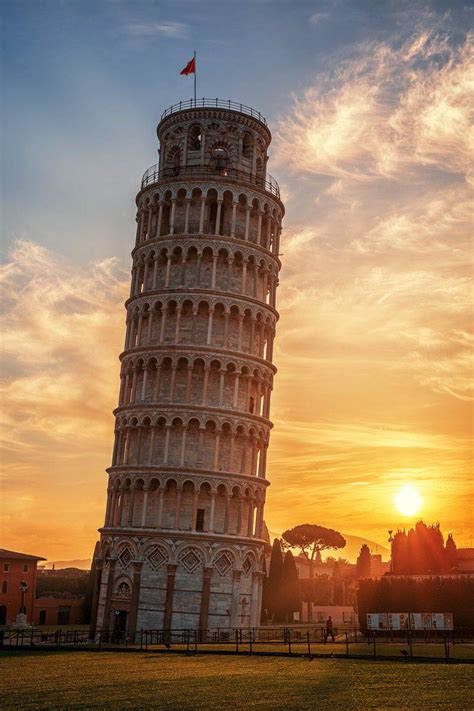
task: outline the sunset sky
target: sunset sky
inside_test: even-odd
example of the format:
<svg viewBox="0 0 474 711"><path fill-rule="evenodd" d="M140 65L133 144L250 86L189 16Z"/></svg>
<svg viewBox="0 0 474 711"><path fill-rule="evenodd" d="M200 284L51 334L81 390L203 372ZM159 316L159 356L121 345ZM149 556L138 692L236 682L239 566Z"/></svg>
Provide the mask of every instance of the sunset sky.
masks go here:
<svg viewBox="0 0 474 711"><path fill-rule="evenodd" d="M156 123L165 107L192 95L192 79L178 75L196 48L198 55L198 96L229 98L249 104L265 115L274 134L268 169L279 181L286 207L278 304L280 314L274 358L278 369L272 403L273 429L267 471L270 480L265 519L272 532L310 521L386 544L387 530L409 525L417 518L439 523L463 546L473 545L472 408L473 339L472 326L472 118L474 74L467 30L473 25L474 11L466 2L253 0L237 2L195 1L48 0L33 2L3 2L3 228L1 277L3 309L2 421L1 546L55 559L90 558L105 511L106 467L110 465L119 368L135 226L134 200L143 171L157 160ZM405 485L413 485L423 500L418 516L403 516L395 507L394 496Z"/></svg>

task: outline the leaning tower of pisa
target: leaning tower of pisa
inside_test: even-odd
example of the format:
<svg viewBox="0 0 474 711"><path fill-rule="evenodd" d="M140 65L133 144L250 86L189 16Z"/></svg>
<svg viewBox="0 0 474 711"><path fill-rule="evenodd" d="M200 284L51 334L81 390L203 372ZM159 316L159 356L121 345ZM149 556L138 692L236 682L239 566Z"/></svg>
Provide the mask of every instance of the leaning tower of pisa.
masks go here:
<svg viewBox="0 0 474 711"><path fill-rule="evenodd" d="M262 587L263 519L266 486L266 459L270 430L270 399L275 371L272 359L277 314L275 303L279 269L279 240L284 209L276 182L266 172L271 134L262 115L249 107L229 101L205 100L182 102L164 111L158 126L159 162L145 172L136 200L138 210L130 295L126 302L127 324L124 350L121 356L121 387L115 415L115 442L109 475L105 520L95 558L95 583L92 627L105 633L134 633L141 629L226 629L259 625Z"/></svg>

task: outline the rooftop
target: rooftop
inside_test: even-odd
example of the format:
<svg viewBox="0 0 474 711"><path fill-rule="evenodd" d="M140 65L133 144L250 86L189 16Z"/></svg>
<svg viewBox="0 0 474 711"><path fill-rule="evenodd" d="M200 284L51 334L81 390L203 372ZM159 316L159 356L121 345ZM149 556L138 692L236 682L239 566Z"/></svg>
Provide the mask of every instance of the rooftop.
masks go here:
<svg viewBox="0 0 474 711"><path fill-rule="evenodd" d="M8 559L31 560L46 560L46 558L14 551L9 550L0 548L0 559Z"/></svg>

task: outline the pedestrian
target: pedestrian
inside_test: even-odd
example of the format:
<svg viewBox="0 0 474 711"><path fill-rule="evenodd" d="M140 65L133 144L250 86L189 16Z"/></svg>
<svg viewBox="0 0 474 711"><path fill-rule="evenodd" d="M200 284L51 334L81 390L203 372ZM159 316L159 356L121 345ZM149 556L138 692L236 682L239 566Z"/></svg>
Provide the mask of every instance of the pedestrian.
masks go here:
<svg viewBox="0 0 474 711"><path fill-rule="evenodd" d="M327 641L329 636L331 636L333 642L335 642L334 630L333 625L333 621L331 616L329 616L326 622L325 645Z"/></svg>

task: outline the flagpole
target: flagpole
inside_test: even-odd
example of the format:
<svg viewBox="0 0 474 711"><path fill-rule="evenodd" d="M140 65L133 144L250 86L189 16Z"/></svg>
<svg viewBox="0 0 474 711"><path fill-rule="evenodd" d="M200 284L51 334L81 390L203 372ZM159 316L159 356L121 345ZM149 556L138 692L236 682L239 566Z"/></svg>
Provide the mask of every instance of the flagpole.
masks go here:
<svg viewBox="0 0 474 711"><path fill-rule="evenodd" d="M196 75L197 71L196 64L196 51L194 51L194 69L195 67L194 76L194 98L195 108L196 106Z"/></svg>

